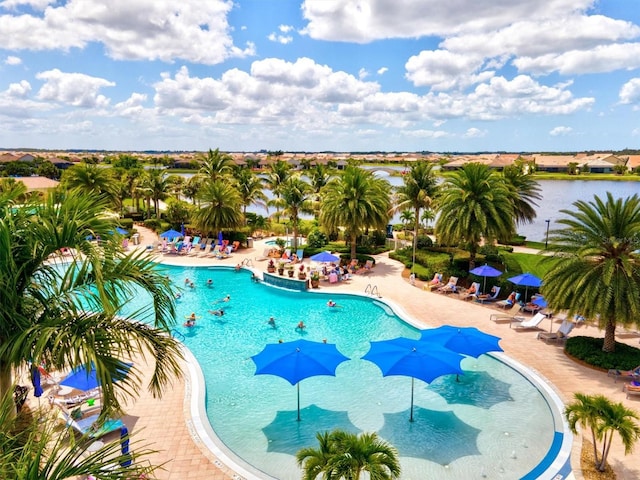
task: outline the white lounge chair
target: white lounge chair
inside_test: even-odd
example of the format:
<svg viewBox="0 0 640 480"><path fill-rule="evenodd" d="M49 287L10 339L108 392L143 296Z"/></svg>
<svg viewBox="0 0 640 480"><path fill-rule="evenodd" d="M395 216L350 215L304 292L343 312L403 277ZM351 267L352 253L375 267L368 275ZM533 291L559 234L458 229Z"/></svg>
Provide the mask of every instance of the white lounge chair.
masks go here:
<svg viewBox="0 0 640 480"><path fill-rule="evenodd" d="M539 312L535 315L532 318L520 321L518 317L514 317L514 321L510 322L510 328L514 328L517 330L524 330L539 329L539 325L542 321L546 319L545 315Z"/></svg>
<svg viewBox="0 0 640 480"><path fill-rule="evenodd" d="M464 300L472 300L477 299L479 294L480 294L480 283L478 282L474 282L467 291L462 298ZM468 293L471 292L473 293Z"/></svg>
<svg viewBox="0 0 640 480"><path fill-rule="evenodd" d="M496 302L496 306L506 309L512 307L516 304L517 304L520 297L520 293L512 292L507 299L500 301Z"/></svg>
<svg viewBox="0 0 640 480"><path fill-rule="evenodd" d="M125 425L121 419L108 419L101 423L96 423L101 412L90 411L83 413L81 417L77 419L72 418L72 414L64 409L59 407L59 417L65 422L65 426L76 433L91 439L99 438L113 431L118 430Z"/></svg>
<svg viewBox="0 0 640 480"><path fill-rule="evenodd" d="M560 342L565 341L570 334L573 329L575 325L572 321L569 321L565 319L560 326L556 332L542 332L538 333L537 338L546 342L552 341L556 341Z"/></svg>
<svg viewBox="0 0 640 480"><path fill-rule="evenodd" d="M448 280L447 284L437 289L437 292L445 294L452 293L457 293L457 287L458 277L452 276Z"/></svg>
<svg viewBox="0 0 640 480"><path fill-rule="evenodd" d="M482 303L488 303L492 302L497 301L501 288L500 286L495 286L493 287L492 288L491 293L486 296L479 296L476 300L477 302Z"/></svg>

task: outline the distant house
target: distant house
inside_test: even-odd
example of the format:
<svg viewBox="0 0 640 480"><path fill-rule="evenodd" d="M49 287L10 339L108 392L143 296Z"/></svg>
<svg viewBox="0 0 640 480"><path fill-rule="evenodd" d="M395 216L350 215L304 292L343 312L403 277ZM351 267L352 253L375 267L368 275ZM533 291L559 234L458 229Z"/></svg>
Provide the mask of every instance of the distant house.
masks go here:
<svg viewBox="0 0 640 480"><path fill-rule="evenodd" d="M19 156L9 153L5 153L0 155L0 163L8 163L18 161L19 157Z"/></svg>
<svg viewBox="0 0 640 480"><path fill-rule="evenodd" d="M48 159L55 167L61 170L65 170L71 166L75 165L74 164L73 162L56 157L53 157Z"/></svg>
<svg viewBox="0 0 640 480"><path fill-rule="evenodd" d="M50 179L46 177L36 176L32 176L30 177L19 177L15 178L15 180L23 183L27 187L27 192L31 192L36 191L45 192L55 188L61 183L55 180Z"/></svg>
<svg viewBox="0 0 640 480"><path fill-rule="evenodd" d="M564 173L568 172L569 164L572 163L579 163L573 155L540 155L536 154L532 156L536 166L536 170L541 172L560 173Z"/></svg>
<svg viewBox="0 0 640 480"><path fill-rule="evenodd" d="M577 155L576 160L582 168L588 169L589 173L614 173L614 168L618 165L627 165L628 157L621 157L611 154L597 154L593 155L583 156Z"/></svg>

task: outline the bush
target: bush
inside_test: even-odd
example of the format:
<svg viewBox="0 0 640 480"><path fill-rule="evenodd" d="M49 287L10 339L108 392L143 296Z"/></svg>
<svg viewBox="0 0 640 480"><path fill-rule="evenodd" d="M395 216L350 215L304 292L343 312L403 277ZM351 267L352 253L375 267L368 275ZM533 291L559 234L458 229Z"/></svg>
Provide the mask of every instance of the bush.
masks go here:
<svg viewBox="0 0 640 480"><path fill-rule="evenodd" d="M144 221L144 225L145 227L157 232L161 230L162 226L162 222L160 220L153 218L151 218Z"/></svg>
<svg viewBox="0 0 640 480"><path fill-rule="evenodd" d="M421 249L430 248L433 246L433 242L431 238L427 235L419 235L417 238L416 248Z"/></svg>
<svg viewBox="0 0 640 480"><path fill-rule="evenodd" d="M565 350L567 354L592 366L606 370L611 369L630 370L640 365L640 349L628 345L623 343L616 342L616 349L614 353L609 353L602 351L604 339L600 338L577 336L568 338L566 342Z"/></svg>
<svg viewBox="0 0 640 480"><path fill-rule="evenodd" d="M307 239L307 243L308 247L313 248L321 248L328 244L328 239L327 235L317 228L315 228L308 233Z"/></svg>
<svg viewBox="0 0 640 480"><path fill-rule="evenodd" d="M133 227L134 223L133 219L129 218L121 218L120 221L121 227L127 230L131 230Z"/></svg>
<svg viewBox="0 0 640 480"><path fill-rule="evenodd" d="M386 232L381 230L376 230L371 233L370 236L373 242L373 245L377 246L381 246L386 244Z"/></svg>

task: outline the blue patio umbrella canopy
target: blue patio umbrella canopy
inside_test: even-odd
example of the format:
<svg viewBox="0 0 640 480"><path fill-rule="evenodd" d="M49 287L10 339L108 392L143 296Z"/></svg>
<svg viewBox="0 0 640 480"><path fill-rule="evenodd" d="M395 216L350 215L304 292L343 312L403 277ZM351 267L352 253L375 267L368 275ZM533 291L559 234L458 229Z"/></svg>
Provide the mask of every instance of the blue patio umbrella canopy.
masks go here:
<svg viewBox="0 0 640 480"><path fill-rule="evenodd" d="M310 257L310 260L317 262L325 263L332 262L337 262L339 259L339 257L334 255L327 251L324 251Z"/></svg>
<svg viewBox="0 0 640 480"><path fill-rule="evenodd" d="M411 406L410 421L413 421L414 379L417 378L428 383L442 375L463 373L459 364L463 357L459 354L439 345L417 340L401 337L389 340L370 342L370 349L362 358L376 364L382 372L383 376L396 375L412 377L411 398Z"/></svg>
<svg viewBox="0 0 640 480"><path fill-rule="evenodd" d="M182 236L181 232L171 229L160 234L160 238L174 239Z"/></svg>
<svg viewBox="0 0 640 480"><path fill-rule="evenodd" d="M503 351L499 344L500 338L483 332L474 327L458 327L446 325L436 328L421 330L421 340L438 344L454 352L478 358L481 355L491 351Z"/></svg>
<svg viewBox="0 0 640 480"><path fill-rule="evenodd" d="M116 231L117 233L123 235L125 235L129 232L125 229L120 227L116 227Z"/></svg>
<svg viewBox="0 0 640 480"><path fill-rule="evenodd" d="M31 365L31 378L32 384L34 388L34 397L40 397L43 393L43 389L41 385L41 377L39 369L35 365Z"/></svg>
<svg viewBox="0 0 640 480"><path fill-rule="evenodd" d="M218 245L222 245L223 243L223 235L222 231L219 231L218 236Z"/></svg>
<svg viewBox="0 0 640 480"><path fill-rule="evenodd" d="M495 277L500 276L503 272L492 267L487 264L473 269L468 273L485 278L484 279L483 288L483 294L486 290L486 277Z"/></svg>
<svg viewBox="0 0 640 480"><path fill-rule="evenodd" d="M527 299L528 287L532 287L537 288L542 285L542 280L536 276L532 274L527 272L508 279L509 281L517 286L525 286L525 293L524 300L526 303Z"/></svg>
<svg viewBox="0 0 640 480"><path fill-rule="evenodd" d="M547 307L547 303L545 299L543 297L539 296L532 301L532 303L542 308L546 308Z"/></svg>
<svg viewBox="0 0 640 480"><path fill-rule="evenodd" d="M59 383L62 386L67 386L79 390L85 391L95 389L101 385L96 372L95 367L92 363L89 370L84 366L77 367ZM126 377L132 365L131 363L124 363L121 369L111 378L115 382L121 380Z"/></svg>
<svg viewBox="0 0 640 480"><path fill-rule="evenodd" d="M294 341L267 345L261 352L251 357L256 365L256 375L263 374L279 375L293 385L297 385L298 415L296 420L300 421L300 408L299 381L312 376L325 375L335 376L335 371L339 364L350 359L338 351L336 345L322 342L315 342L302 339Z"/></svg>

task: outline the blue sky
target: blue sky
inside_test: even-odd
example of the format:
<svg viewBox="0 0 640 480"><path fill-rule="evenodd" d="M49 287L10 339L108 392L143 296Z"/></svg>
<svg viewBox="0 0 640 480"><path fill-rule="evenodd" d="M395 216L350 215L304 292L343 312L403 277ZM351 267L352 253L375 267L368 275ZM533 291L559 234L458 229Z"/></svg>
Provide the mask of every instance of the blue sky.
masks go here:
<svg viewBox="0 0 640 480"><path fill-rule="evenodd" d="M640 147L640 2L636 0L446 0L95 0L0 0L0 149L203 150L216 147L227 151L283 150L288 151L432 151L436 152L617 150Z"/></svg>

